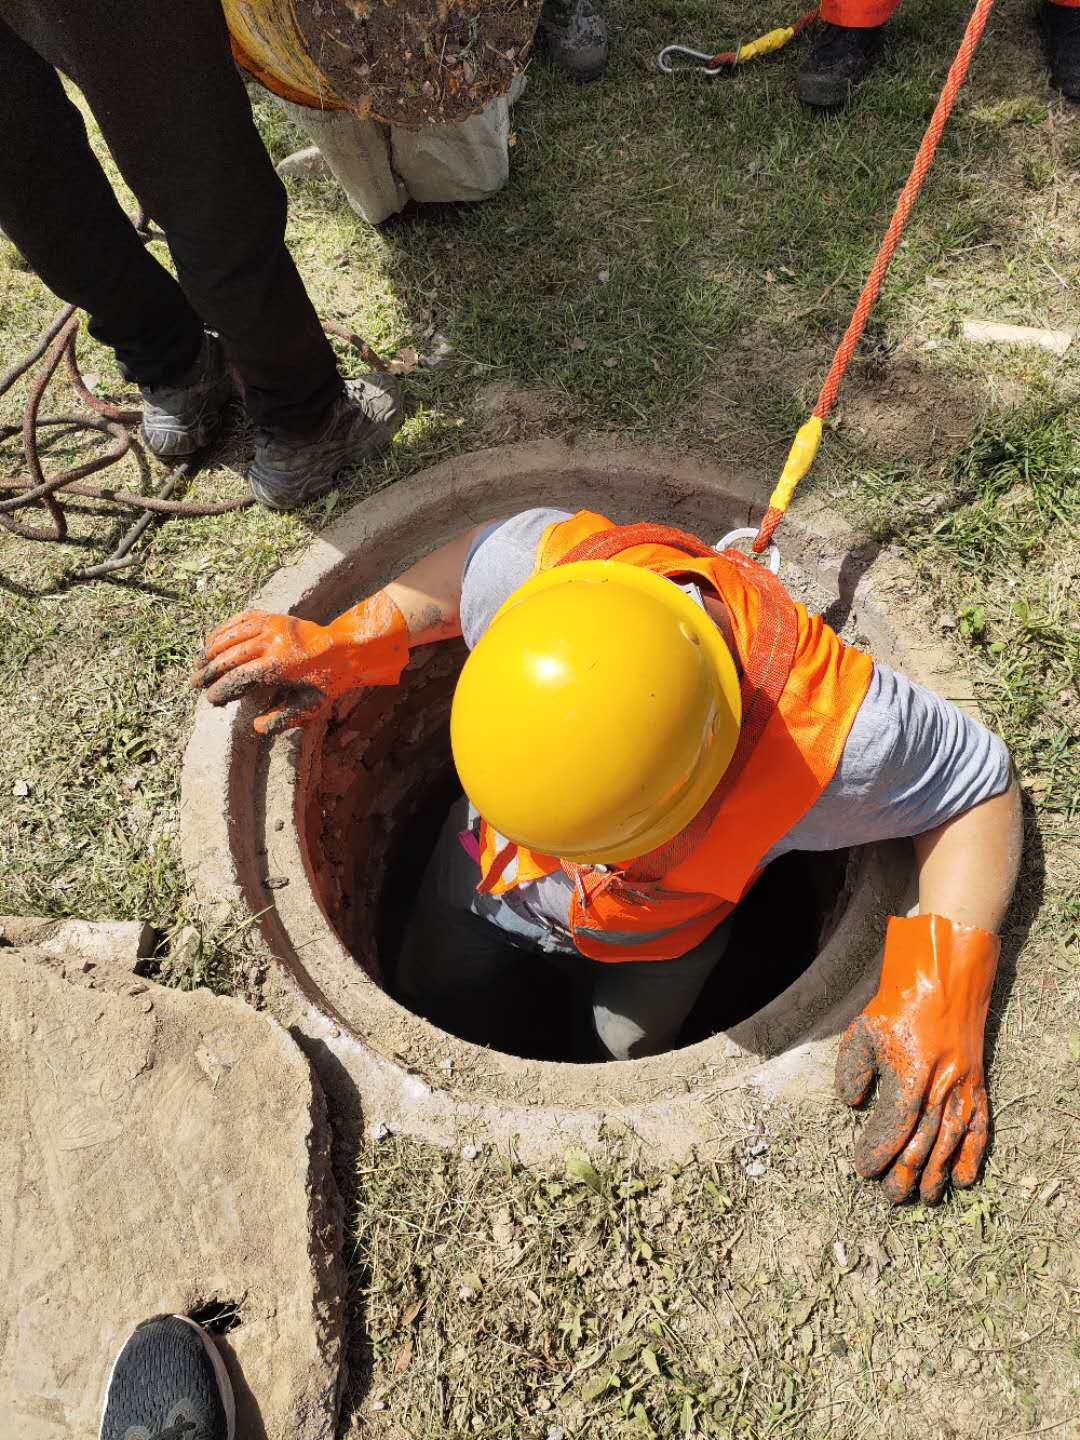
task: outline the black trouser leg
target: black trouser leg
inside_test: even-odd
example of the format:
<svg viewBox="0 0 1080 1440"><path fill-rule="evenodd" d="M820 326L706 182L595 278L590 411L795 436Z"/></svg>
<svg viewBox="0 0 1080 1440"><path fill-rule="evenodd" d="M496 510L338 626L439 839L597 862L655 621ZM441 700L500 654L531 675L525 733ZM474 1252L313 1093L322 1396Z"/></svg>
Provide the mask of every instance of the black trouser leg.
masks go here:
<svg viewBox="0 0 1080 1440"><path fill-rule="evenodd" d="M171 381L192 365L201 344L202 323L172 276L148 252L122 210L88 142L81 114L67 97L55 70L0 22L0 225L44 282L64 300L89 312L91 335L114 348L126 378L149 387Z"/></svg>
<svg viewBox="0 0 1080 1440"><path fill-rule="evenodd" d="M303 432L316 426L342 388L334 357L285 244L286 196L255 128L244 89L232 62L220 0L0 0L0 16L82 89L127 184L167 236L182 289L203 322L220 333L244 385L249 413L256 424Z"/></svg>

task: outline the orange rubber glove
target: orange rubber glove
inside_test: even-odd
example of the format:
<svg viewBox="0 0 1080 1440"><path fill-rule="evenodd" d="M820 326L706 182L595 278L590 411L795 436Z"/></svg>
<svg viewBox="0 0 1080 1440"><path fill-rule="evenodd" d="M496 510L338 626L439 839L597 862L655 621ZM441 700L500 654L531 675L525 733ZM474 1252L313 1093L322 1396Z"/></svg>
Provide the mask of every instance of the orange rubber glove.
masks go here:
<svg viewBox="0 0 1080 1440"><path fill-rule="evenodd" d="M198 658L191 685L204 689L211 704L223 705L261 686L278 686L272 707L253 721L255 730L266 735L306 724L324 713L339 696L362 686L396 684L408 660L410 638L406 621L394 600L380 591L324 626L290 616L248 610L213 630Z"/></svg>
<svg viewBox="0 0 1080 1440"><path fill-rule="evenodd" d="M884 1176L884 1192L894 1204L910 1198L917 1184L922 1201L934 1204L940 1199L950 1170L955 1186L974 1185L988 1143L989 1113L983 1066L984 1029L1001 943L988 931L930 914L889 920L878 994L844 1034L837 1057L836 1086L840 1098L853 1107L865 1100L875 1073L880 1079L875 1111L862 1130L855 1151L855 1169L865 1178Z"/></svg>

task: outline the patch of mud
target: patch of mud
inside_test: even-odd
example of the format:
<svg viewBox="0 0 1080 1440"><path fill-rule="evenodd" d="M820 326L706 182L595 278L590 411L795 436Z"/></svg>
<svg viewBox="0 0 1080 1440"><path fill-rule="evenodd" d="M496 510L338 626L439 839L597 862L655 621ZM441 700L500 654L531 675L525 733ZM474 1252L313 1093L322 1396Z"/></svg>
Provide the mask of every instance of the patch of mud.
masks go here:
<svg viewBox="0 0 1080 1440"><path fill-rule="evenodd" d="M840 432L854 448L876 459L895 461L928 459L944 450L961 445L968 437L979 407L974 386L953 376L921 368L913 358L898 358L884 362L869 362L849 372L842 389L836 415Z"/></svg>
<svg viewBox="0 0 1080 1440"><path fill-rule="evenodd" d="M514 77L523 71L532 45L540 10L540 0L503 0L497 4L477 0L319 0L296 0L293 12L312 57L337 94L364 114L401 126L417 128L461 121L480 111L493 98L505 93Z"/></svg>
<svg viewBox="0 0 1080 1440"><path fill-rule="evenodd" d="M495 444L542 433L550 433L551 425L566 420L567 397L554 386L539 386L519 389L507 381L497 381L481 387L476 393L474 403L485 440Z"/></svg>
<svg viewBox="0 0 1080 1440"><path fill-rule="evenodd" d="M877 461L924 460L966 442L981 405L975 383L923 367L909 355L857 362L846 374L833 415L838 430L854 451ZM723 439L728 453L756 460L775 453L777 465L782 464L785 436L774 442L777 417L784 414L792 396L801 396L811 406L829 366L834 346L823 341L788 349L778 342L776 336L756 328L732 339L730 359L734 372L703 387L699 415L704 430Z"/></svg>

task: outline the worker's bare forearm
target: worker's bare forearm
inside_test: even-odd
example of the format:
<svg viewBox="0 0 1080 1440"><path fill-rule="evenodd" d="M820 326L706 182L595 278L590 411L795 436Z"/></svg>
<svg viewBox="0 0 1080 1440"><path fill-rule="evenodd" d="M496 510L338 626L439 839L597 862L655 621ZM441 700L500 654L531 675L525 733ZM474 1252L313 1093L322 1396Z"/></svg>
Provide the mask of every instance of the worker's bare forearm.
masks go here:
<svg viewBox="0 0 1080 1440"><path fill-rule="evenodd" d="M487 521L427 555L386 586L384 592L400 610L409 632L409 644L413 647L453 638L461 634L460 609L462 569L469 547L478 534L491 522Z"/></svg>
<svg viewBox="0 0 1080 1440"><path fill-rule="evenodd" d="M1005 792L973 807L965 813L914 839L918 876L920 913L934 914L996 933L1000 928L1016 883L1022 846L1022 818L1019 788L1014 778Z"/></svg>

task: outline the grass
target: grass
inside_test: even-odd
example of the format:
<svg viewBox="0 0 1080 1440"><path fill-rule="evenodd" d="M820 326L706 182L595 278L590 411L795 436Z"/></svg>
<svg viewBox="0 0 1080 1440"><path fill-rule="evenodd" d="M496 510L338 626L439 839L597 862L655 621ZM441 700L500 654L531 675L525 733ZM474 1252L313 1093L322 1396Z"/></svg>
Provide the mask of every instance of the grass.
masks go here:
<svg viewBox="0 0 1080 1440"><path fill-rule="evenodd" d="M807 486L908 558L1016 760L1027 796L1026 868L1005 938L1009 966L993 1008L996 1139L985 1181L938 1211L893 1211L849 1173L853 1117L833 1111L754 1110L705 1158L669 1174L617 1149L563 1173L533 1173L487 1151L469 1161L390 1138L364 1152L351 1222L353 1369L342 1428L381 1436L664 1437L1072 1436L1080 1390L1076 1249L1080 896L1077 668L1080 492L1079 343L1060 360L1040 351L972 348L959 335L965 315L1067 329L1080 312L1080 116L1050 92L1025 6L999 6ZM963 0L907 0L892 25L893 42L850 113L823 118L800 110L791 93L798 48L732 76L659 78L650 59L672 39L716 47L785 19L772 3L681 0L649 8L612 0L613 66L601 84L574 89L538 62L515 116L514 172L508 191L482 206L425 209L372 232L323 179L290 183L289 241L321 314L348 322L382 351L453 345L445 364L410 376L413 411L389 458L356 475L332 498L291 517L250 511L156 527L139 571L86 586L71 573L109 552L119 525L80 514L67 547L0 539L0 912L150 919L163 933L163 974L174 983L251 990L260 959L243 924L206 928L185 886L177 855L178 769L194 706L185 679L202 633L236 608L338 508L455 452L539 434L598 433L720 455L747 467L766 496L793 429L811 402L904 178L964 21ZM0 241L0 369L29 346L56 304ZM245 438L238 425L219 463L198 477L195 496L239 495ZM256 119L275 158L301 143L275 106L255 94ZM122 390L110 356L84 337L80 356L107 392ZM746 1176L746 1145L768 1143L766 1176ZM2 446L0 475L19 474L18 452ZM16 417L21 390L0 403L0 422Z"/></svg>
<svg viewBox="0 0 1080 1440"><path fill-rule="evenodd" d="M999 1138L995 1164L979 1189L933 1213L918 1207L890 1213L876 1192L854 1186L846 1163L851 1120L834 1114L817 1131L792 1133L787 1115L773 1114L723 1138L716 1160L660 1170L616 1154L600 1162L572 1152L563 1173L538 1174L492 1154L465 1161L389 1139L370 1147L360 1163L361 1196L355 1234L355 1345L346 1400L347 1432L434 1437L796 1436L800 1437L1021 1435L1068 1415L1064 1401L1075 1394L1075 1276L1069 1273L1073 1237L1059 1175L1040 1158L1033 1140ZM747 1155L765 1153L765 1176L748 1179Z"/></svg>

